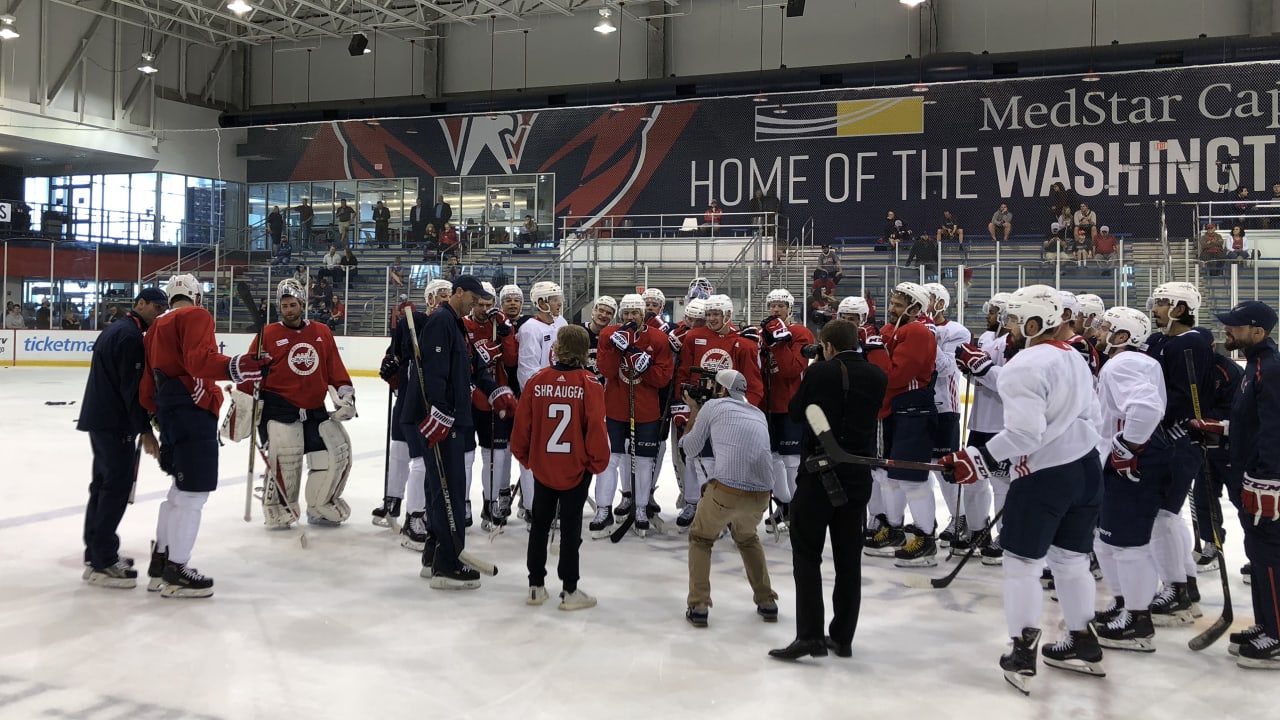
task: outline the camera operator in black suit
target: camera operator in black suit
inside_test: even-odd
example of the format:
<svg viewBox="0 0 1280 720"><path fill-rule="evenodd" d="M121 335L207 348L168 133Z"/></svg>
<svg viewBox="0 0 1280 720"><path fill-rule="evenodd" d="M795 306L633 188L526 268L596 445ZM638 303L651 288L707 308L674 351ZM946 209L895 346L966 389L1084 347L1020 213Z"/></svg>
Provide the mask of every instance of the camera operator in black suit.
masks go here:
<svg viewBox="0 0 1280 720"><path fill-rule="evenodd" d="M869 465L840 464L821 472L811 469L811 459L825 455L805 416L805 408L814 403L824 411L840 447L854 455L875 456L877 418L887 386L886 372L868 361L859 344L858 326L847 320L834 319L824 326L818 336L824 359L810 366L789 406L789 416L804 427L800 469L790 510L793 573L796 589L796 638L788 647L769 651L771 657L792 660L805 656L826 657L829 649L840 657L850 657L860 608L862 540L872 483ZM825 535L830 528L835 581L832 598L833 612L828 635L823 634L824 603L820 567Z"/></svg>

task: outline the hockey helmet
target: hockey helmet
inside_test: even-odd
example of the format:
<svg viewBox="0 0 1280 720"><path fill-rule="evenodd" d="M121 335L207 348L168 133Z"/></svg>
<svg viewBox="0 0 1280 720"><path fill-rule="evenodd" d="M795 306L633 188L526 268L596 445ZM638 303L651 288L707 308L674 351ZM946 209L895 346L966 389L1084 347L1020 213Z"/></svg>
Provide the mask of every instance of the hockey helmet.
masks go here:
<svg viewBox="0 0 1280 720"><path fill-rule="evenodd" d="M717 311L722 313L727 320L733 312L733 304L732 300L729 296L722 294L716 294L709 297L706 301L705 312L710 312Z"/></svg>
<svg viewBox="0 0 1280 720"><path fill-rule="evenodd" d="M523 304L524 297L523 290L518 286L513 284L509 284L503 286L498 294L499 303L509 297L518 297Z"/></svg>
<svg viewBox="0 0 1280 720"><path fill-rule="evenodd" d="M766 307L775 302L784 302L790 307L794 307L795 302L794 297L787 289L776 289L769 292L766 298Z"/></svg>
<svg viewBox="0 0 1280 720"><path fill-rule="evenodd" d="M924 288L931 294L934 303L938 305L937 310L940 312L947 309L950 305L951 299L949 291L940 283L925 283Z"/></svg>
<svg viewBox="0 0 1280 720"><path fill-rule="evenodd" d="M432 305L434 301L438 300L438 296L442 291L446 293L451 293L452 289L452 282L441 279L436 279L428 282L424 291L424 298L428 305Z"/></svg>
<svg viewBox="0 0 1280 720"><path fill-rule="evenodd" d="M685 305L684 316L687 319L704 319L705 313L706 300L702 298L693 298Z"/></svg>
<svg viewBox="0 0 1280 720"><path fill-rule="evenodd" d="M643 312L645 309L644 299L641 295L632 293L624 295L618 305L618 310L624 312L630 310L637 310Z"/></svg>
<svg viewBox="0 0 1280 720"><path fill-rule="evenodd" d="M1163 301L1176 306L1179 302L1185 303L1189 311L1193 314L1197 312L1201 303L1201 295L1193 283L1179 281L1163 283L1154 290L1148 303L1147 311L1151 311L1158 302Z"/></svg>
<svg viewBox="0 0 1280 720"><path fill-rule="evenodd" d="M919 284L911 282L902 282L895 286L892 294L905 296L908 302L907 309L909 313L912 305L919 305L919 309L914 314L925 312L931 303L931 297L929 292L926 288Z"/></svg>
<svg viewBox="0 0 1280 720"><path fill-rule="evenodd" d="M1101 297L1095 294L1081 294L1076 296L1078 302L1080 307L1079 312L1081 317L1087 321L1092 317L1095 328L1106 310L1106 306Z"/></svg>
<svg viewBox="0 0 1280 720"><path fill-rule="evenodd" d="M1002 315L1006 309L1010 293L995 293L988 301L983 304L982 308L983 314L989 314L993 308L997 309Z"/></svg>
<svg viewBox="0 0 1280 720"><path fill-rule="evenodd" d="M1146 313L1127 307L1121 306L1111 308L1105 311L1100 318L1100 322L1109 328L1105 335L1106 348L1108 351L1114 348L1126 346L1141 349L1146 348L1146 339L1151 335L1151 322ZM1122 331L1128 333L1128 338L1122 343L1111 342L1115 334Z"/></svg>
<svg viewBox="0 0 1280 720"><path fill-rule="evenodd" d="M1069 310L1071 313L1071 320L1079 318L1081 314L1081 306L1076 295L1067 291L1059 291L1060 298L1064 313Z"/></svg>
<svg viewBox="0 0 1280 720"><path fill-rule="evenodd" d="M195 304L200 304L203 293L201 286L197 279L191 274L173 275L166 285L165 290L171 303L178 297L186 297Z"/></svg>
<svg viewBox="0 0 1280 720"><path fill-rule="evenodd" d="M661 305L665 306L666 300L664 293L659 288L646 288L641 296L647 301L653 300Z"/></svg>
<svg viewBox="0 0 1280 720"><path fill-rule="evenodd" d="M864 298L856 296L851 296L843 299L839 304L837 310L837 314L838 318L859 323L865 322L869 314L869 306ZM857 321L852 317L846 316L857 316Z"/></svg>
<svg viewBox="0 0 1280 720"><path fill-rule="evenodd" d="M1020 288L1009 296L1004 313L1008 318L1016 320L1023 336L1030 339L1051 331L1059 326L1062 322L1063 309L1061 296L1057 290L1047 285L1036 284ZM1031 319L1038 319L1041 325L1039 331L1033 335L1027 331L1027 322Z"/></svg>
<svg viewBox="0 0 1280 720"><path fill-rule="evenodd" d="M482 281L481 285L484 292L491 296L496 296L496 292L491 282L486 281Z"/></svg>
<svg viewBox="0 0 1280 720"><path fill-rule="evenodd" d="M560 298L563 302L563 293L560 286L556 283L549 281L540 281L535 283L530 293L530 298L535 307L542 311L542 303L548 303L553 298Z"/></svg>
<svg viewBox="0 0 1280 720"><path fill-rule="evenodd" d="M593 309L597 308L603 305L609 308L616 313L619 308L619 303L612 297L607 295L603 295L596 298L596 299L592 306Z"/></svg>

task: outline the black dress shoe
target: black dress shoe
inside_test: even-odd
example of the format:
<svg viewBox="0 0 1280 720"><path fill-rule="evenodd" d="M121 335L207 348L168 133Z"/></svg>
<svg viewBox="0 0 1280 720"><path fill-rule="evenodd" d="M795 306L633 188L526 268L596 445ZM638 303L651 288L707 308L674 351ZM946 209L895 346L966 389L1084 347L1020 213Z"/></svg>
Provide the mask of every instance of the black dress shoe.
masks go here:
<svg viewBox="0 0 1280 720"><path fill-rule="evenodd" d="M839 643L827 635L824 639L826 647L836 656L842 658L848 658L852 656L852 648L851 643Z"/></svg>
<svg viewBox="0 0 1280 720"><path fill-rule="evenodd" d="M797 639L785 648L769 650L769 656L777 659L794 660L807 656L818 657L825 657L828 653L826 644L820 640L801 640Z"/></svg>

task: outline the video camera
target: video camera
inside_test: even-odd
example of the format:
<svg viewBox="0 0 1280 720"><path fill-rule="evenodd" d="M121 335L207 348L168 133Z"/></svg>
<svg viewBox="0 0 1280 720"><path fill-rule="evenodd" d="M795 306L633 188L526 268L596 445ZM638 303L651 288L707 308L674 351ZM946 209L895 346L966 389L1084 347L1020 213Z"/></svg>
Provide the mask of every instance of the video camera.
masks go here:
<svg viewBox="0 0 1280 720"><path fill-rule="evenodd" d="M821 344L814 343L802 346L800 353L804 358L812 360L821 361L825 359Z"/></svg>
<svg viewBox="0 0 1280 720"><path fill-rule="evenodd" d="M696 381L695 383L681 383L680 388L681 394L687 393L691 399L700 405L713 398L715 394L715 372L697 366L689 368Z"/></svg>

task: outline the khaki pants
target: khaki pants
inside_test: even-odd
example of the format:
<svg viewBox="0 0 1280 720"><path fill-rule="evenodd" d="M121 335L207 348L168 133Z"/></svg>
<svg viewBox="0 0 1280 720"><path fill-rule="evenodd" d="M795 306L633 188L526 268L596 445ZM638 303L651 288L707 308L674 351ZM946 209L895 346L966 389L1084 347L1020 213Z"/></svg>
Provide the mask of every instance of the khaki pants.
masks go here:
<svg viewBox="0 0 1280 720"><path fill-rule="evenodd" d="M348 235L351 225L351 221L346 222L338 222L339 228L340 239L339 246L343 249L347 248L348 241Z"/></svg>
<svg viewBox="0 0 1280 720"><path fill-rule="evenodd" d="M706 483L690 529L688 558L689 572L688 607L711 607L710 565L712 547L726 526L731 526L731 536L742 557L748 580L753 592L753 600L757 606L772 606L778 597L771 587L765 556L757 530L759 522L769 507L770 492L749 493L725 486L713 479Z"/></svg>

